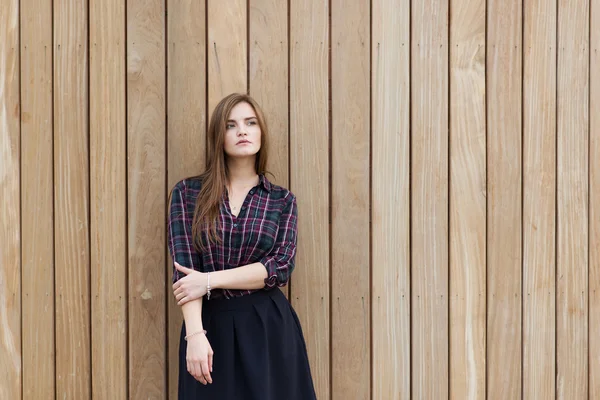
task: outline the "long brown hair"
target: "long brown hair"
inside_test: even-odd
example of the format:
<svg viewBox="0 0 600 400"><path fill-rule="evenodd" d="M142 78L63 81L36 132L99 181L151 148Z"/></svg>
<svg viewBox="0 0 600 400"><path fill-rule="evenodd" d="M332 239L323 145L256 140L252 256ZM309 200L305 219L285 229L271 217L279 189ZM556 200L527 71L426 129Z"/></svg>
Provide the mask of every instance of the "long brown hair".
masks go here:
<svg viewBox="0 0 600 400"><path fill-rule="evenodd" d="M196 250L205 251L209 243L221 242L218 232L219 224L218 217L224 191L229 178L229 174L224 147L224 139L228 118L233 108L238 104L244 102L249 104L255 112L261 132L261 146L256 156L255 167L257 174L265 174L268 156L268 131L263 112L258 103L250 96L245 94L233 93L222 99L215 108L211 116L207 136L207 149L206 170L198 177L202 183L196 203L192 225L192 233ZM206 233L207 244L202 237L202 232Z"/></svg>

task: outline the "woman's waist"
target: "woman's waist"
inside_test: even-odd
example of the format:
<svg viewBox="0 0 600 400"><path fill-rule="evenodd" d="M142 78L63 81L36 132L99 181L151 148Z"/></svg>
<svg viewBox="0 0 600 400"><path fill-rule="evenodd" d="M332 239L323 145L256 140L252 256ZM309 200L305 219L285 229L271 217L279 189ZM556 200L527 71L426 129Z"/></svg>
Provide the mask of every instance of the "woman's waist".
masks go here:
<svg viewBox="0 0 600 400"><path fill-rule="evenodd" d="M217 312L231 310L239 310L245 308L249 308L254 305L259 304L270 299L287 300L281 290L277 287L267 290L263 289L253 290L218 290L215 297L211 296L211 300L203 299L203 311L212 312Z"/></svg>

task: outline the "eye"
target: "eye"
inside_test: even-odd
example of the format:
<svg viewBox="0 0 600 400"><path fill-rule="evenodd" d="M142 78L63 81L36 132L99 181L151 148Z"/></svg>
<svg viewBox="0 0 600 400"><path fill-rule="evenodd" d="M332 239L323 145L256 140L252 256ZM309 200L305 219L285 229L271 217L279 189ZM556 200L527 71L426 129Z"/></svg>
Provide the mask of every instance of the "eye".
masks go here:
<svg viewBox="0 0 600 400"><path fill-rule="evenodd" d="M255 120L250 120L248 123L248 125L256 125L257 123L257 121Z"/></svg>
<svg viewBox="0 0 600 400"><path fill-rule="evenodd" d="M226 129L231 129L235 127L235 124L229 123L226 124Z"/></svg>

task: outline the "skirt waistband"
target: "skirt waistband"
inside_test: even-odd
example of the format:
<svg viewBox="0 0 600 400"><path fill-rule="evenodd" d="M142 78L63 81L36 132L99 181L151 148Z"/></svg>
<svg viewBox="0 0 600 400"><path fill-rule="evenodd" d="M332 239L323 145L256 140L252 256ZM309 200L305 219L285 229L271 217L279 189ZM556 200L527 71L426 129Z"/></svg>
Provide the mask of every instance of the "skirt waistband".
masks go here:
<svg viewBox="0 0 600 400"><path fill-rule="evenodd" d="M259 290L247 295L238 296L228 299L223 297L211 300L203 299L203 310L211 313L223 311L241 310L263 302L271 298L277 301L283 300L288 301L282 291L277 287L267 290Z"/></svg>

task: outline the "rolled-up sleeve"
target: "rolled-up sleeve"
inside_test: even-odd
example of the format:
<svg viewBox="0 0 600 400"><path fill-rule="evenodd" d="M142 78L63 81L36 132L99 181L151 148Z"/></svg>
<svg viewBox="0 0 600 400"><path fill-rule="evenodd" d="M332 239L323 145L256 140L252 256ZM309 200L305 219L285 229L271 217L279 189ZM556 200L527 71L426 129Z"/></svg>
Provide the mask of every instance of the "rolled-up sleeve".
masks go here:
<svg viewBox="0 0 600 400"><path fill-rule="evenodd" d="M265 289L270 289L276 286L285 286L288 282L295 265L295 260L297 240L297 208L295 196L291 195L281 214L278 225L278 232L273 250L269 254L262 258L260 262L266 267L268 275L265 281Z"/></svg>
<svg viewBox="0 0 600 400"><path fill-rule="evenodd" d="M168 221L168 245L170 254L173 260L185 267L192 268L198 270L200 266L200 259L198 254L193 245L192 226L193 211L189 213L185 201L185 186L183 181L175 186L172 191ZM183 275L176 270L173 263L173 275L172 279L173 283L180 279Z"/></svg>

